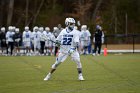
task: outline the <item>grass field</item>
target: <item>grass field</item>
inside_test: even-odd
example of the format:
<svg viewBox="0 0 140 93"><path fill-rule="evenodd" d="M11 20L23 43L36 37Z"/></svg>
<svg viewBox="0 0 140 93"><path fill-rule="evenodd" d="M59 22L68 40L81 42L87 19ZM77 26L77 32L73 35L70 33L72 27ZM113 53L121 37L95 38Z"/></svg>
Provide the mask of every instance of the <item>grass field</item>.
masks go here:
<svg viewBox="0 0 140 93"><path fill-rule="evenodd" d="M45 77L54 61L55 61L55 57L45 56L27 57L29 56L8 57L0 56L0 93L140 93L140 54L127 54L117 55L111 54L105 57L103 56L98 56L94 57L90 55L86 56L81 56L81 60L83 65L83 72L84 78L87 80L83 81L78 81L78 76L76 68L76 65L73 61L72 63L70 58L69 58L62 64L58 67L57 71L53 74L53 76L50 81L43 81L44 76Z"/></svg>

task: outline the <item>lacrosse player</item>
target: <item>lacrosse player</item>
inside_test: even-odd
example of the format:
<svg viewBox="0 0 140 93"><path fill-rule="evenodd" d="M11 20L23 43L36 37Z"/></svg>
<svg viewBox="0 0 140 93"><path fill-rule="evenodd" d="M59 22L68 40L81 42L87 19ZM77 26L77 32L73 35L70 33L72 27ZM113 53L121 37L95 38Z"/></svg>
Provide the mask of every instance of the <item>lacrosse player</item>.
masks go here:
<svg viewBox="0 0 140 93"><path fill-rule="evenodd" d="M56 39L53 33L51 33L51 40L54 41L54 42L51 42L51 55L54 54L55 56L55 42L54 44L55 41Z"/></svg>
<svg viewBox="0 0 140 93"><path fill-rule="evenodd" d="M81 65L79 53L78 54L77 48L79 41L79 36L78 31L74 29L75 23L75 22L74 18L66 18L65 20L66 28L61 31L56 40L56 43L59 47L60 45L60 51L56 59L56 62L52 65L51 70L48 74L44 79L44 80L48 80L50 79L52 74L56 69L58 66L59 65L66 60L66 58L70 55L72 59L77 65L78 75L79 73L78 79L80 80L84 80L82 73L82 65Z"/></svg>
<svg viewBox="0 0 140 93"><path fill-rule="evenodd" d="M88 51L87 51L90 40L91 33L90 35L90 33L87 29L87 25L82 25L81 30L81 43L83 54L88 54Z"/></svg>
<svg viewBox="0 0 140 93"><path fill-rule="evenodd" d="M31 39L32 38L33 49L34 47L33 51L34 49L34 53L35 55L39 54L40 46L40 34L41 34L38 27L36 25L33 29L32 35Z"/></svg>
<svg viewBox="0 0 140 93"><path fill-rule="evenodd" d="M25 31L24 31L22 36L23 42L24 47L26 51L26 55L28 56L31 55L31 31L30 31L28 26L26 26L25 29Z"/></svg>
<svg viewBox="0 0 140 93"><path fill-rule="evenodd" d="M20 49L22 37L21 33L19 32L19 28L16 28L15 31L14 38L14 42L15 50L14 48L15 52L15 56L19 55L20 53Z"/></svg>
<svg viewBox="0 0 140 93"><path fill-rule="evenodd" d="M58 26L53 28L53 33L55 37L56 39L60 33L63 29L61 25L62 24L58 24ZM56 56L59 50L58 46L55 46L54 56L55 55Z"/></svg>
<svg viewBox="0 0 140 93"><path fill-rule="evenodd" d="M9 26L8 29L8 33L7 31L6 36L7 50L7 56L8 54L8 50L10 47L10 55L13 55L14 43L14 37L13 37L15 33L14 31L13 33L14 29L12 26Z"/></svg>
<svg viewBox="0 0 140 93"><path fill-rule="evenodd" d="M0 36L1 48L2 55L4 55L4 48L6 48L7 47L6 42L6 36L5 27L2 27L1 29Z"/></svg>
<svg viewBox="0 0 140 93"><path fill-rule="evenodd" d="M59 27L53 27L53 33L55 37L56 38L57 38L61 31L57 28ZM59 49L58 46L55 46L54 55L55 57L57 54Z"/></svg>
<svg viewBox="0 0 140 93"><path fill-rule="evenodd" d="M47 40L46 39L45 44L46 55L51 55L51 49L52 45L51 41ZM46 37L47 37L51 38L52 34L51 35L50 28L49 27L45 27L45 33Z"/></svg>
<svg viewBox="0 0 140 93"><path fill-rule="evenodd" d="M41 53L40 51L41 55L44 55L45 42L45 39L43 38L45 34L44 28L42 27L39 28L40 34L40 45Z"/></svg>

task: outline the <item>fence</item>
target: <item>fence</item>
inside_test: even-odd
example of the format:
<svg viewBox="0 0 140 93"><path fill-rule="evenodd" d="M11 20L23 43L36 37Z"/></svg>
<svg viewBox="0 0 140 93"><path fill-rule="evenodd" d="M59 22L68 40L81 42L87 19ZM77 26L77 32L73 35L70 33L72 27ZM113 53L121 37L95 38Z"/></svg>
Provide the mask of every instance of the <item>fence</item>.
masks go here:
<svg viewBox="0 0 140 93"><path fill-rule="evenodd" d="M127 34L129 35L121 34L115 34L111 35L106 35L105 38L105 42L103 46L103 48L106 47L110 52L112 50L113 52L113 50L117 52L117 51L120 52L130 52L135 53L136 52L140 52L140 34Z"/></svg>

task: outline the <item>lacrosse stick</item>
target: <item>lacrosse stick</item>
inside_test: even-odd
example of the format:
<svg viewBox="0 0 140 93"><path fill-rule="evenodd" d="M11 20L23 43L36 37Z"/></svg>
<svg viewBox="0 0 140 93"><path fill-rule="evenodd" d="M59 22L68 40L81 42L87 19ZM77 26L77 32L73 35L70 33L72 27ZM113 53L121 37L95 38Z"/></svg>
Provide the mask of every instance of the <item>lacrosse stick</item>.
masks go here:
<svg viewBox="0 0 140 93"><path fill-rule="evenodd" d="M69 55L72 54L75 50L72 48L73 51L70 51L70 49L66 49L66 48L62 46L60 42L58 42L51 40L51 38L44 35L42 38L46 41L47 40L48 40L56 44L57 46L62 48L66 51L68 51L68 53L64 53Z"/></svg>

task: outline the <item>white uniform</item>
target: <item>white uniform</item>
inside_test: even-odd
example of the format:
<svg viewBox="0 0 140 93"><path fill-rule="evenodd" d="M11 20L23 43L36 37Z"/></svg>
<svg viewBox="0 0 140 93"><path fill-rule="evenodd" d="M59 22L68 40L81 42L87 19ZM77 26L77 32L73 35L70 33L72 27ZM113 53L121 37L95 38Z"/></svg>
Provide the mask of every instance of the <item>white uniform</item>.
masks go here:
<svg viewBox="0 0 140 93"><path fill-rule="evenodd" d="M14 42L13 35L16 33L9 31L6 33L6 42Z"/></svg>
<svg viewBox="0 0 140 93"><path fill-rule="evenodd" d="M46 40L45 43L45 47L51 47L52 46L52 42L48 40ZM45 35L51 39L52 34L50 33L52 32L49 32L45 31Z"/></svg>
<svg viewBox="0 0 140 93"><path fill-rule="evenodd" d="M36 48L40 49L40 37L41 33L39 31L35 32L36 31L32 32L32 37L31 35L33 46L34 44L34 48Z"/></svg>
<svg viewBox="0 0 140 93"><path fill-rule="evenodd" d="M30 47L31 45L31 31L30 30L28 31L24 31L23 34L22 38L23 36L23 42L25 47Z"/></svg>
<svg viewBox="0 0 140 93"><path fill-rule="evenodd" d="M42 31L44 32L40 32L40 36L38 37L40 37L40 41L44 41L45 42L44 36L45 36L46 31Z"/></svg>
<svg viewBox="0 0 140 93"><path fill-rule="evenodd" d="M55 44L56 43L53 43L57 40L56 39L53 33L51 33L51 40L54 41L54 42L51 42L51 44L54 48Z"/></svg>
<svg viewBox="0 0 140 93"><path fill-rule="evenodd" d="M88 30L84 31L82 29L81 34L81 39L80 37L81 41L81 46L83 47L88 46L90 39L91 34L90 33Z"/></svg>
<svg viewBox="0 0 140 93"><path fill-rule="evenodd" d="M69 56L68 52L70 49L71 48L75 47L75 44L76 42L79 43L79 33L78 35L79 32L78 31L74 29L73 31L69 32L68 33L68 28L64 29L60 32L60 33L56 40L61 41L60 52L58 55L56 63L57 62L61 62L65 61L65 59ZM76 49L74 53L71 54L71 56L73 61L78 60L80 63L80 57L78 52L77 49ZM81 66L80 64L79 69Z"/></svg>

